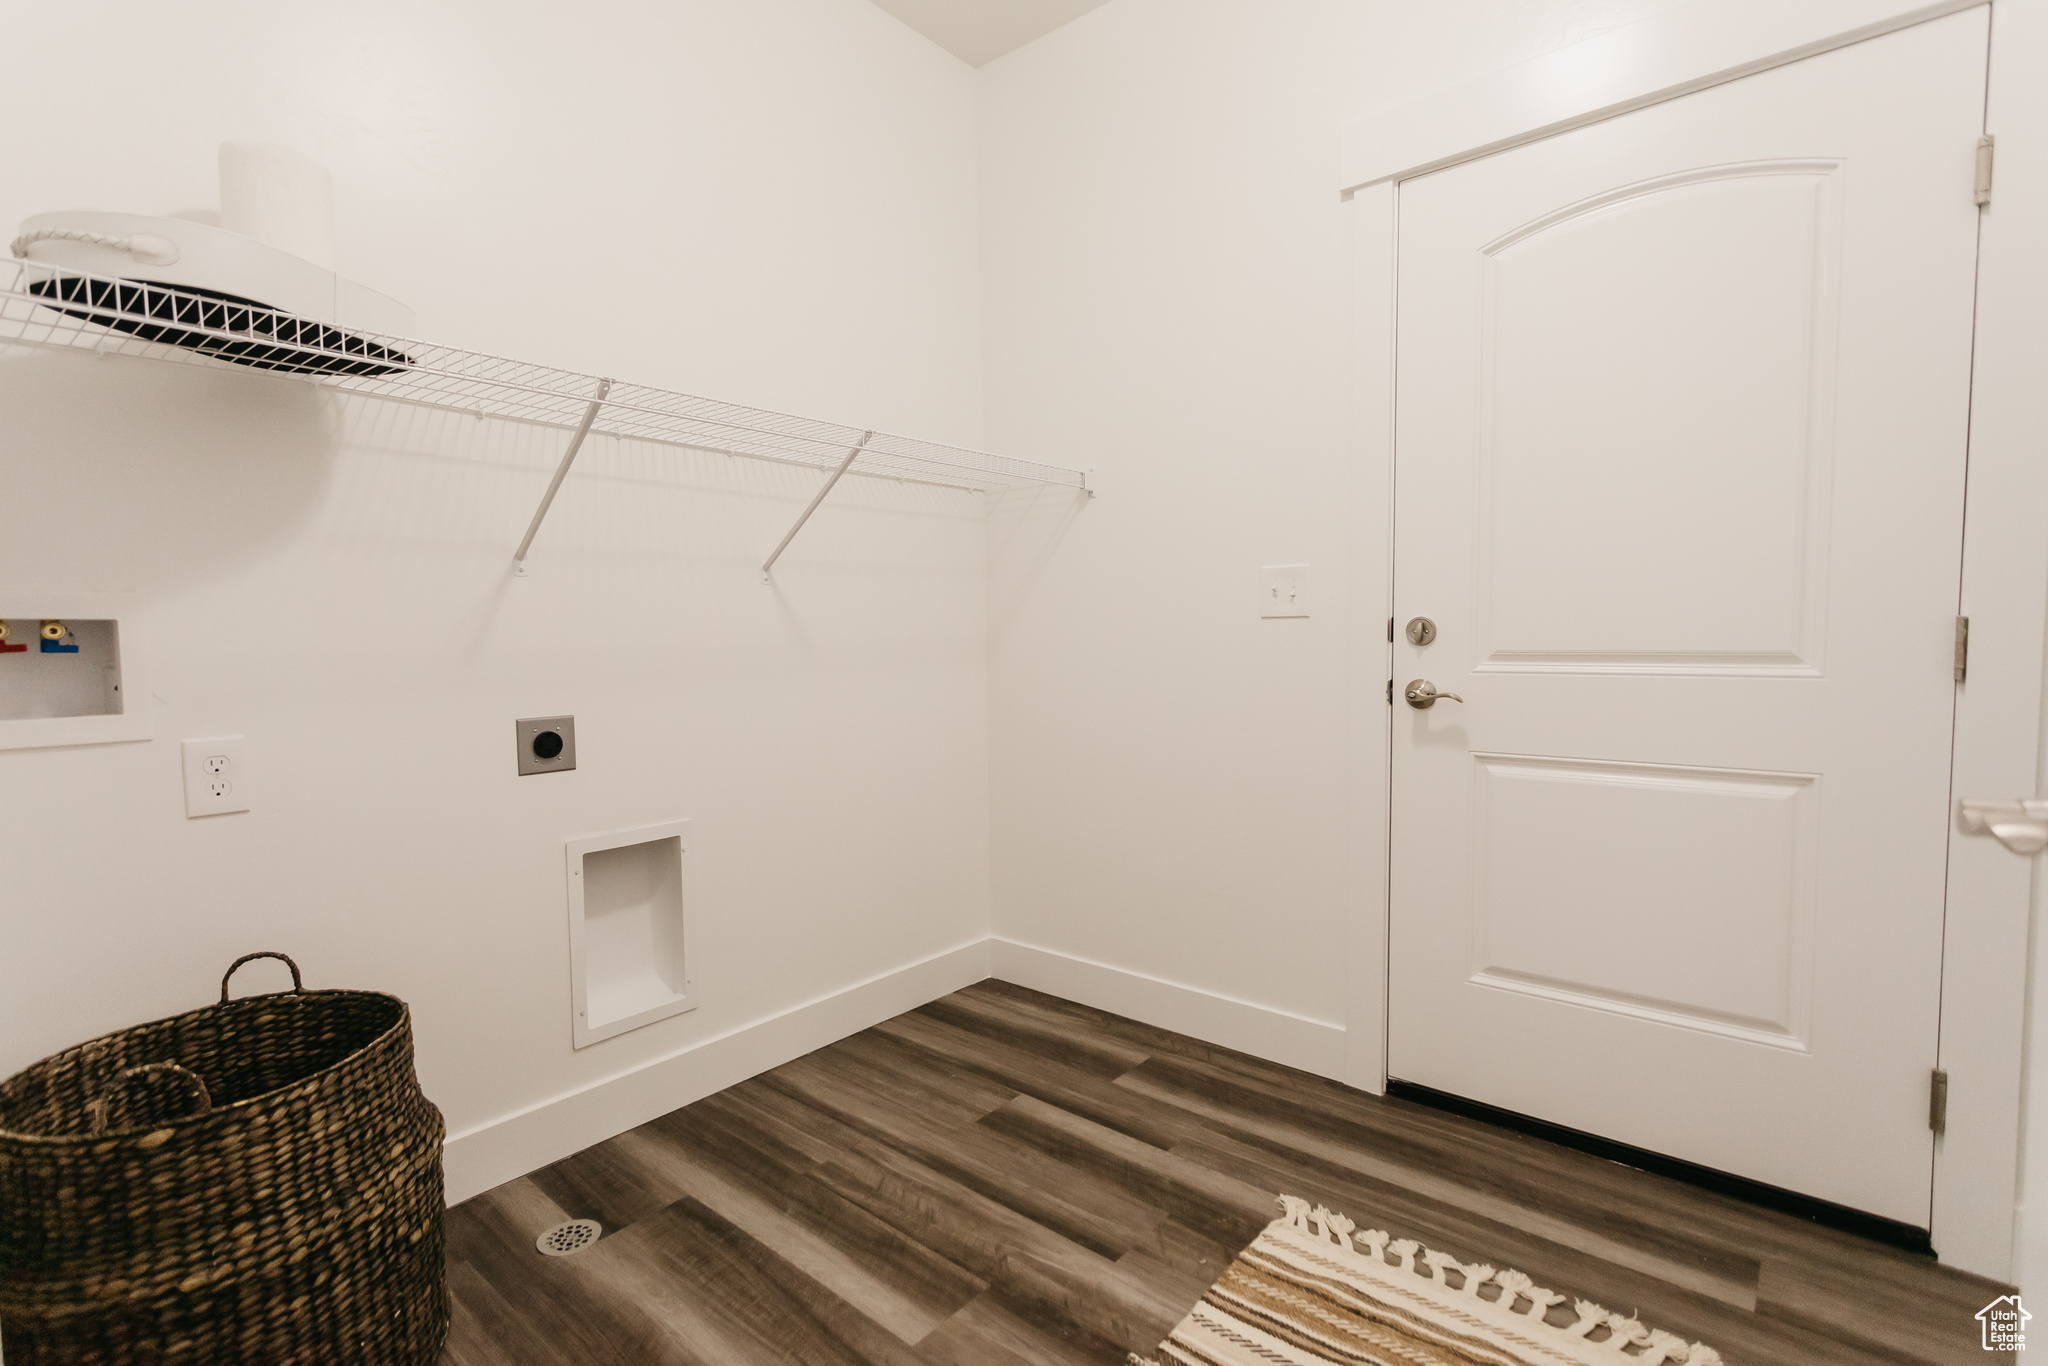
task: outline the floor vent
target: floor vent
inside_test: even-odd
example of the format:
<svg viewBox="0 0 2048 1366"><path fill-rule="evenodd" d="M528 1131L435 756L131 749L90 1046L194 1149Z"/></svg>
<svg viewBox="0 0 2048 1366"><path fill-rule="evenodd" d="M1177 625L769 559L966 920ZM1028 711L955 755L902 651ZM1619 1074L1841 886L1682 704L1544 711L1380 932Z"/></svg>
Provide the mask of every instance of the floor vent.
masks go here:
<svg viewBox="0 0 2048 1366"><path fill-rule="evenodd" d="M602 1229L597 1220L577 1219L555 1226L542 1233L536 1240L536 1248L541 1254L557 1257L570 1255L585 1249L601 1237Z"/></svg>

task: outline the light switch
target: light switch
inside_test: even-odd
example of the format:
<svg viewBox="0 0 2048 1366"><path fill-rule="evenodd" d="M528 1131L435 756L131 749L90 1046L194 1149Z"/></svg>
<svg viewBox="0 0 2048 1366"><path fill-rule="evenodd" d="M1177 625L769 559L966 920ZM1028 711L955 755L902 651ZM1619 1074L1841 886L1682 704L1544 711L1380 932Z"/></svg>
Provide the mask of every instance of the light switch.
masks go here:
<svg viewBox="0 0 2048 1366"><path fill-rule="evenodd" d="M1309 616L1308 601L1308 565L1303 565L1263 566L1261 585L1261 616L1265 618L1292 618Z"/></svg>
<svg viewBox="0 0 2048 1366"><path fill-rule="evenodd" d="M191 818L247 811L251 809L251 788L247 737L236 736L210 739L186 739L182 745L183 768L187 816Z"/></svg>

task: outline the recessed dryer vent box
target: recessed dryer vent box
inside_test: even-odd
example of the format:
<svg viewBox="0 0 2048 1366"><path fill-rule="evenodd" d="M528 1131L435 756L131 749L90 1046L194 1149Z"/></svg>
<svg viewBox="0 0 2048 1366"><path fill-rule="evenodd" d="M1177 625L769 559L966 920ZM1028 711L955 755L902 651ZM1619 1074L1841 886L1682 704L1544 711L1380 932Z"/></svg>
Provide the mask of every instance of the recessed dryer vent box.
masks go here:
<svg viewBox="0 0 2048 1366"><path fill-rule="evenodd" d="M139 740L151 738L148 689L130 630L124 630L123 614L132 611L132 603L90 595L29 595L0 593L0 620L7 628L0 642L0 750Z"/></svg>
<svg viewBox="0 0 2048 1366"><path fill-rule="evenodd" d="M572 840L566 846L572 980L573 1046L580 1048L694 1008L696 1001L686 943L690 907L690 821L682 820Z"/></svg>

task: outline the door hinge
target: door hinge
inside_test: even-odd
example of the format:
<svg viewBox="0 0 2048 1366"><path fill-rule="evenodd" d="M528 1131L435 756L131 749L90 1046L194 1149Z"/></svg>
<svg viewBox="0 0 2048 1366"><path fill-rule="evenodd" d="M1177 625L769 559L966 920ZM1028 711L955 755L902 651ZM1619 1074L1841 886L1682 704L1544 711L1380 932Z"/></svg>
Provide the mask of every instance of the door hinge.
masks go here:
<svg viewBox="0 0 2048 1366"><path fill-rule="evenodd" d="M1393 703L1393 679L1388 679L1386 689L1387 703L1390 707Z"/></svg>
<svg viewBox="0 0 2048 1366"><path fill-rule="evenodd" d="M1979 206L1988 206L1991 202L1995 137L1987 133L1978 140L1975 154L1974 203Z"/></svg>
<svg viewBox="0 0 2048 1366"><path fill-rule="evenodd" d="M1395 619L1390 616L1387 628L1387 639L1389 643L1393 643L1395 639Z"/></svg>
<svg viewBox="0 0 2048 1366"><path fill-rule="evenodd" d="M1969 641L1969 618L1965 616L1957 616L1955 624L1953 667L1953 677L1955 682L1960 683L1965 681L1967 672Z"/></svg>
<svg viewBox="0 0 2048 1366"><path fill-rule="evenodd" d="M1948 1075L1945 1070L1936 1069L1932 1072L1929 1099L1929 1127L1936 1137L1945 1134L1948 1097Z"/></svg>

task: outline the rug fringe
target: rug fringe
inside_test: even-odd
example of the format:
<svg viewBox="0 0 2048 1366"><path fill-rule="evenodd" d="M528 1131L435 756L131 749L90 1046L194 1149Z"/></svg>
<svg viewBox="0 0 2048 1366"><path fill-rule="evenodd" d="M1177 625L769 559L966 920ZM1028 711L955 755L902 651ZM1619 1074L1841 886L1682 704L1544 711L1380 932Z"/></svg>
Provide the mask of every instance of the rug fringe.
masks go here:
<svg viewBox="0 0 2048 1366"><path fill-rule="evenodd" d="M1485 1303L1514 1317L1525 1327L1608 1346L1632 1366L1725 1366L1716 1349L1661 1330L1649 1329L1633 1316L1610 1311L1589 1300L1573 1299L1576 1322L1562 1327L1548 1323L1545 1315L1567 1297L1534 1285L1525 1274L1480 1263L1464 1264L1448 1253L1425 1249L1412 1239L1392 1239L1388 1233L1377 1229L1360 1232L1350 1218L1296 1196L1280 1195L1281 1223L1357 1255L1387 1264L1389 1253L1401 1268L1438 1281L1448 1293L1451 1289L1444 1273L1455 1268L1463 1281L1457 1293L1479 1299L1478 1290L1489 1281L1501 1288L1498 1299ZM1157 1366L1132 1353L1129 1366ZM1530 1301L1528 1310L1515 1309L1518 1298ZM1600 1339L1590 1336L1604 1327L1608 1332ZM1639 1354L1624 1352L1633 1345Z"/></svg>

